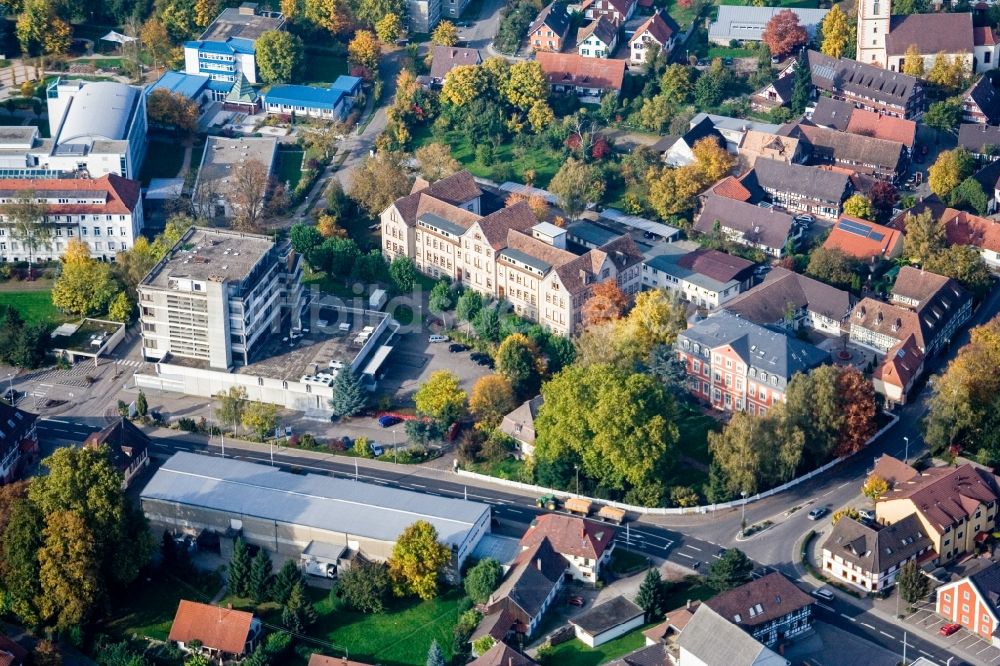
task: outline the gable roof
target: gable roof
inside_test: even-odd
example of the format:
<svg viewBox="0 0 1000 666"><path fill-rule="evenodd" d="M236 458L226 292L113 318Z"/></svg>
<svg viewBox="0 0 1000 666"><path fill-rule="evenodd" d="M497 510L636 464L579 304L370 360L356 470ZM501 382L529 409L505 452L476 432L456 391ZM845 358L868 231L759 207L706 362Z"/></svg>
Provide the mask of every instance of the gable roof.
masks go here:
<svg viewBox="0 0 1000 666"><path fill-rule="evenodd" d="M623 17L628 15L636 1L637 0L602 0L605 2L615 11L622 15ZM592 7L597 0L585 0L581 5L581 10L585 12Z"/></svg>
<svg viewBox="0 0 1000 666"><path fill-rule="evenodd" d="M830 128L840 131L846 131L855 109L854 105L848 102L821 95L817 102L816 107L810 120L816 125Z"/></svg>
<svg viewBox="0 0 1000 666"><path fill-rule="evenodd" d="M751 176L762 188L797 194L809 198L823 201L841 203L850 192L850 180L847 175L836 173L821 174L813 167L760 157L755 161Z"/></svg>
<svg viewBox="0 0 1000 666"><path fill-rule="evenodd" d="M523 654L518 652L502 641L498 641L492 648L468 664L468 666L537 666L537 662Z"/></svg>
<svg viewBox="0 0 1000 666"><path fill-rule="evenodd" d="M1000 147L1000 127L975 123L964 123L960 126L958 138L958 145L973 153L981 153L984 146ZM998 95L998 106L996 113L1000 114L1000 95Z"/></svg>
<svg viewBox="0 0 1000 666"><path fill-rule="evenodd" d="M539 395L523 403L504 417L500 425L500 430L516 440L530 444L534 444L535 436L534 421L543 402L543 397Z"/></svg>
<svg viewBox="0 0 1000 666"><path fill-rule="evenodd" d="M792 129L791 136L804 140L812 148L819 147L830 151L834 160L840 162L848 162L844 166L863 173L875 173L880 169L892 172L896 171L903 157L903 144L894 141L836 131L831 129L803 124L798 124Z"/></svg>
<svg viewBox="0 0 1000 666"><path fill-rule="evenodd" d="M33 192L39 196L45 196L49 193L62 192L105 193L104 202L95 204L83 203L45 204L46 211L51 214L132 214L139 204L141 195L140 183L114 174L106 174L98 178L60 179L0 179L0 198L14 198L26 192Z"/></svg>
<svg viewBox="0 0 1000 666"><path fill-rule="evenodd" d="M882 526L878 529L863 524L849 517L845 517L838 521L830 535L823 544L823 549L828 551L850 563L860 567L863 572L879 574L905 562L922 551L932 547L933 543L925 531L916 514L910 514L904 518L890 525Z"/></svg>
<svg viewBox="0 0 1000 666"><path fill-rule="evenodd" d="M689 349L692 343L713 349L728 345L755 373L760 372L778 377L774 386L782 389L795 373L804 372L829 361L829 353L813 345L790 336L784 331L751 322L725 310L721 310L680 333L677 345L684 349Z"/></svg>
<svg viewBox="0 0 1000 666"><path fill-rule="evenodd" d="M705 194L711 194L739 201L747 202L750 201L753 195L743 182L742 178L738 179L733 176L727 176L708 188Z"/></svg>
<svg viewBox="0 0 1000 666"><path fill-rule="evenodd" d="M84 442L84 446L96 448L104 444L108 446L113 464L120 472L124 472L136 461L146 457L150 445L150 441L147 435L130 421L123 417L98 432L91 433Z"/></svg>
<svg viewBox="0 0 1000 666"><path fill-rule="evenodd" d="M482 58L478 49L450 46L433 46L430 77L443 80L454 67L461 65L477 65L482 63Z"/></svg>
<svg viewBox="0 0 1000 666"><path fill-rule="evenodd" d="M0 401L0 460L5 459L9 453L20 447L23 441L28 435L34 426L37 415L24 411Z"/></svg>
<svg viewBox="0 0 1000 666"><path fill-rule="evenodd" d="M614 23L605 15L601 15L596 19L592 20L578 30L577 37L577 46L592 35L596 37L604 44L609 46L614 42L617 37L617 29Z"/></svg>
<svg viewBox="0 0 1000 666"><path fill-rule="evenodd" d="M788 308L805 309L836 321L843 321L850 312L852 299L850 293L781 267L775 267L767 274L764 281L726 303L724 309L761 325L777 323L783 321Z"/></svg>
<svg viewBox="0 0 1000 666"><path fill-rule="evenodd" d="M249 636L253 619L252 613L209 605L181 599L170 630L169 640L187 643L198 640L206 647L237 655L243 652Z"/></svg>
<svg viewBox="0 0 1000 666"><path fill-rule="evenodd" d="M508 575L489 599L491 610L506 600L519 608L530 618L535 618L543 611L543 607L553 588L559 585L568 565L566 560L555 551L550 541L544 538L518 554Z"/></svg>
<svg viewBox="0 0 1000 666"><path fill-rule="evenodd" d="M1000 497L1000 480L988 471L968 464L957 467L931 467L908 481L897 484L881 501L900 499L909 499L925 519L941 531L962 519L971 517L980 503L996 502Z"/></svg>
<svg viewBox="0 0 1000 666"><path fill-rule="evenodd" d="M902 341L888 351L882 363L873 371L873 378L906 391L922 369L924 355L917 342L916 336L911 334Z"/></svg>
<svg viewBox="0 0 1000 666"><path fill-rule="evenodd" d="M763 157L787 161L791 161L796 158L799 147L799 142L797 138L778 135L751 129L745 133L739 147L739 153L749 153L748 158L752 156L755 160Z"/></svg>
<svg viewBox="0 0 1000 666"><path fill-rule="evenodd" d="M988 218L981 217L967 212L949 208L944 208L942 203L943 209L940 214L935 216L939 218L945 230L946 239L949 244L968 245L1000 253L1000 223Z"/></svg>
<svg viewBox="0 0 1000 666"><path fill-rule="evenodd" d="M570 19L566 11L565 4L561 3L553 2L542 9L535 19L528 28L528 34L533 34L544 26L561 38L565 36L570 26Z"/></svg>
<svg viewBox="0 0 1000 666"><path fill-rule="evenodd" d="M990 77L982 76L965 92L964 99L968 101L974 102L979 109L986 117L989 124L994 125L1000 123L1000 95L993 85Z"/></svg>
<svg viewBox="0 0 1000 666"><path fill-rule="evenodd" d="M843 214L835 224L824 244L826 249L838 249L848 256L865 260L875 257L889 257L901 242L902 234L897 230Z"/></svg>
<svg viewBox="0 0 1000 666"><path fill-rule="evenodd" d="M807 54L813 85L823 90L834 92L845 92L868 98L880 103L905 108L921 90L920 82L917 78L846 58L837 59L809 49Z"/></svg>
<svg viewBox="0 0 1000 666"><path fill-rule="evenodd" d="M530 548L543 540L548 540L555 552L560 554L599 560L614 541L617 530L612 526L584 520L578 517L551 513L542 515L535 519L520 540L522 548Z"/></svg>
<svg viewBox="0 0 1000 666"><path fill-rule="evenodd" d="M667 42L675 35L680 32L680 28L676 22L668 13L657 11L636 29L629 42L631 44L641 39L643 35L647 34L655 40L661 46Z"/></svg>
<svg viewBox="0 0 1000 666"><path fill-rule="evenodd" d="M534 55L552 85L575 86L607 90L621 91L625 70L625 60L583 57L576 53L557 53L545 51L539 51Z"/></svg>
<svg viewBox="0 0 1000 666"><path fill-rule="evenodd" d="M531 228L539 224L527 201L519 201L513 205L502 208L478 220L477 224L488 242L495 251L510 245L512 233L535 240L527 235ZM556 249L542 241L535 241L549 248Z"/></svg>
<svg viewBox="0 0 1000 666"><path fill-rule="evenodd" d="M719 594L703 603L726 619L743 628L750 628L765 624L771 621L814 604L815 600L797 587L779 572L774 572Z"/></svg>
<svg viewBox="0 0 1000 666"><path fill-rule="evenodd" d="M942 52L946 54L972 53L974 44L972 17L971 13L944 13L934 13L891 16L889 32L885 37L886 53L890 56L903 56L910 45L916 44L920 53L930 55Z"/></svg>
<svg viewBox="0 0 1000 666"><path fill-rule="evenodd" d="M898 142L910 148L914 145L917 124L913 121L877 113L863 109L856 109L850 116L846 132L848 133Z"/></svg>
<svg viewBox="0 0 1000 666"><path fill-rule="evenodd" d="M776 250L783 248L790 234L793 218L789 215L771 208L767 209L748 203L710 194L706 199L702 211L694 225L694 229L701 233L711 233L717 219L722 226L741 232L748 242L760 244Z"/></svg>
<svg viewBox="0 0 1000 666"><path fill-rule="evenodd" d="M681 256L677 263L683 267L707 276L720 282L727 282L733 280L739 280L749 277L749 271L753 269L754 263L748 260L713 249L700 248L694 251Z"/></svg>
<svg viewBox="0 0 1000 666"><path fill-rule="evenodd" d="M875 465L872 471L872 475L877 476L887 482L891 489L897 485L909 482L920 474L915 468L896 458L888 454L884 454L876 459Z"/></svg>
<svg viewBox="0 0 1000 666"><path fill-rule="evenodd" d="M999 43L996 31L991 26L973 26L974 44L976 46L993 46Z"/></svg>
<svg viewBox="0 0 1000 666"><path fill-rule="evenodd" d="M658 643L638 649L610 662L607 662L606 666L664 666L669 663L665 645L661 643Z"/></svg>
<svg viewBox="0 0 1000 666"><path fill-rule="evenodd" d="M456 217L460 219L469 219L469 224L479 218L474 213L456 207L482 195L482 191L469 172L464 170L430 184L422 180L416 181L410 194L396 200L393 204L407 225L414 226L418 216L424 212L434 212L453 221ZM444 210L443 214L437 210ZM439 204L444 205L443 209Z"/></svg>
<svg viewBox="0 0 1000 666"><path fill-rule="evenodd" d="M995 563L990 566L968 577L969 581L973 584L982 598L982 601L989 607L995 619L998 617L998 610L1000 610L1000 565ZM994 635L998 631L995 628Z"/></svg>
<svg viewBox="0 0 1000 666"><path fill-rule="evenodd" d="M592 635L603 633L611 629L643 615L644 610L620 594L607 601L594 606L569 620L570 623Z"/></svg>
<svg viewBox="0 0 1000 666"><path fill-rule="evenodd" d="M786 660L769 649L713 609L706 603L701 603L678 640L679 647L695 656L703 666L786 666Z"/></svg>
<svg viewBox="0 0 1000 666"><path fill-rule="evenodd" d="M916 343L921 351L925 351L932 336L922 328L919 317L914 311L896 304L882 302L870 297L865 297L855 305L850 321L851 326L855 326L878 333L900 342L913 335Z"/></svg>

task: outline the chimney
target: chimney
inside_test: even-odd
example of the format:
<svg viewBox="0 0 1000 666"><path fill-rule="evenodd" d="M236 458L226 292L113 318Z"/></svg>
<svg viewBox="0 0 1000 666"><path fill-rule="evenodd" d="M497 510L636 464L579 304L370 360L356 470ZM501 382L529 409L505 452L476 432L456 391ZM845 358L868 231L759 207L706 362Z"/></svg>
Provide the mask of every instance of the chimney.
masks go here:
<svg viewBox="0 0 1000 666"><path fill-rule="evenodd" d="M542 571L542 560L540 557L536 557L536 567L538 571Z"/></svg>
<svg viewBox="0 0 1000 666"><path fill-rule="evenodd" d="M232 610L233 608L232 603L227 603L227 608L228 610Z"/></svg>
<svg viewBox="0 0 1000 666"><path fill-rule="evenodd" d="M689 610L690 610L692 605L692 601L691 599L687 599L686 604L686 609Z"/></svg>

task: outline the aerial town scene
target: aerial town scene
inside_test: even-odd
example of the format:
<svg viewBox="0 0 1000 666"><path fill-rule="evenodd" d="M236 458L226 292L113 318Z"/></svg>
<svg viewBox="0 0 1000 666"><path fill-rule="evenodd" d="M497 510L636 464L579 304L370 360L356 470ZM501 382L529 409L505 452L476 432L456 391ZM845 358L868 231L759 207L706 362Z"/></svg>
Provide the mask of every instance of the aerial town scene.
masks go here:
<svg viewBox="0 0 1000 666"><path fill-rule="evenodd" d="M987 0L156 0L9 0L0 14L0 666L1000 666L1000 3Z"/></svg>

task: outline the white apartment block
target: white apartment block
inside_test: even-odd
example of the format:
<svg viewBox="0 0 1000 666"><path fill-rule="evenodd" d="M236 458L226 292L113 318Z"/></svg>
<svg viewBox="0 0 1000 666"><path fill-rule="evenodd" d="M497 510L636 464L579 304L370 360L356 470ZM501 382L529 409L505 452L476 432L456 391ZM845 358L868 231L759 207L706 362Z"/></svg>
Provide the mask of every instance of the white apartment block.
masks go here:
<svg viewBox="0 0 1000 666"><path fill-rule="evenodd" d="M431 33L442 17L442 0L408 0L407 5L408 27L410 33ZM457 4L453 5L449 4L447 9L449 18L455 19L461 12L464 5ZM456 4L463 2L467 4L468 0L455 0ZM451 13L457 10L457 14Z"/></svg>
<svg viewBox="0 0 1000 666"><path fill-rule="evenodd" d="M144 357L158 362L169 354L175 362L187 360L195 367L228 371L238 365L248 365L257 346L267 340L269 332L277 327L284 314L291 314L293 328L299 323L302 267L300 257L286 248L278 248L269 237L223 230L192 227L138 285Z"/></svg>
<svg viewBox="0 0 1000 666"><path fill-rule="evenodd" d="M623 236L595 249L576 247L568 243L566 230L546 222L538 222L529 206L523 202L483 216L479 215L481 191L466 171L429 185L422 180L415 185L413 193L394 202L381 215L383 255L389 260L401 255L412 258L420 272L433 278L447 278L488 297L510 302L515 313L562 335L571 335L581 322L581 308L596 283L614 279L625 294L634 294L641 289L641 256L630 237Z"/></svg>
<svg viewBox="0 0 1000 666"><path fill-rule="evenodd" d="M143 212L139 183L113 175L106 175L96 179L12 179L0 180L0 260L9 262L28 261L30 252L14 229L13 224L4 208L32 192L34 201L44 204L46 212L42 225L48 229L48 241L33 252L33 261L57 260L63 255L70 240L76 238L86 242L94 259L113 260L117 252L131 248L143 227Z"/></svg>

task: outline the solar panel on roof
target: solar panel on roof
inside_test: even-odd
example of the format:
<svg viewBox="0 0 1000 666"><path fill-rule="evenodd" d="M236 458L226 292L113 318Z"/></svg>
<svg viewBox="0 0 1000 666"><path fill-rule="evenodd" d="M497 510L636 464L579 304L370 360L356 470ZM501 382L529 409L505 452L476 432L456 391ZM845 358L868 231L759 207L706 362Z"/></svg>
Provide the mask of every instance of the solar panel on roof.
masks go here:
<svg viewBox="0 0 1000 666"><path fill-rule="evenodd" d="M879 242L881 242L884 238L884 234L872 231L869 235L869 239L870 238Z"/></svg>
<svg viewBox="0 0 1000 666"><path fill-rule="evenodd" d="M861 236L866 237L871 233L872 229L870 226L851 220L844 219L839 222L839 228L846 232Z"/></svg>

